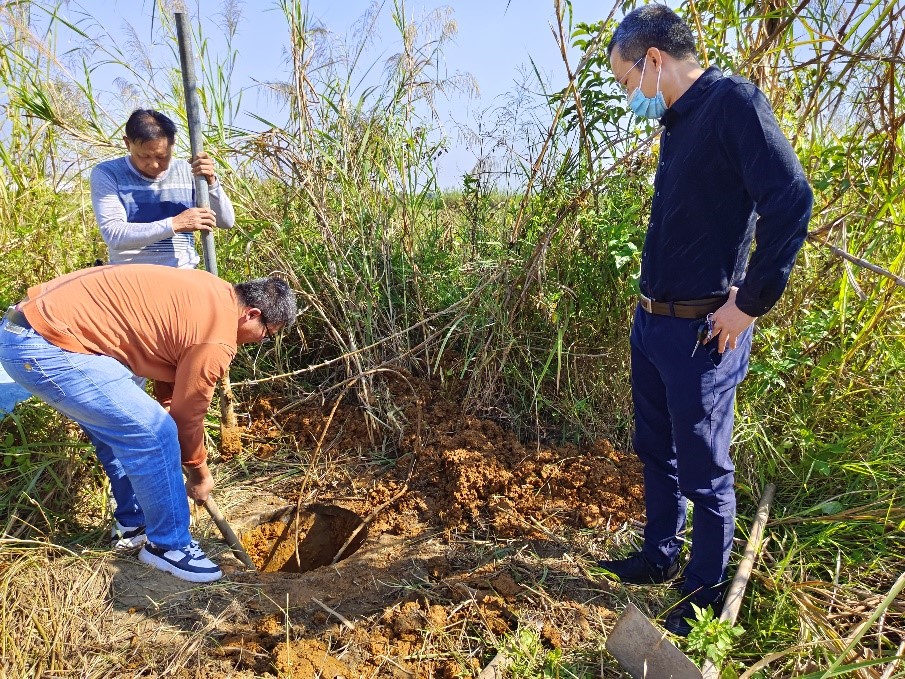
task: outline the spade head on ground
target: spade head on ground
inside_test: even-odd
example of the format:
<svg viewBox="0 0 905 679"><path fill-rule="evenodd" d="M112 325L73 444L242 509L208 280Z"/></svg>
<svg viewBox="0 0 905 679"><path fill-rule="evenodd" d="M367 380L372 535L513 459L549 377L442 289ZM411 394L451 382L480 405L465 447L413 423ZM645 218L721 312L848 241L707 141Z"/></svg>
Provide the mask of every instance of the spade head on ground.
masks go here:
<svg viewBox="0 0 905 679"><path fill-rule="evenodd" d="M606 642L605 647L633 679L702 679L701 670L667 638L667 633L659 630L632 604L628 604L616 623Z"/></svg>

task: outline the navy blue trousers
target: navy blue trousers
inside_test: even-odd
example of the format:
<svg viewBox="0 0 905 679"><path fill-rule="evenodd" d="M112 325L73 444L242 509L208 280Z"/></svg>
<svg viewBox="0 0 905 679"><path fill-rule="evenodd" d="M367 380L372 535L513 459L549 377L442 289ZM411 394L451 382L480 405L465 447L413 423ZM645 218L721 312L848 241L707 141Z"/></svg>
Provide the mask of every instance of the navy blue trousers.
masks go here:
<svg viewBox="0 0 905 679"><path fill-rule="evenodd" d="M734 531L735 514L734 467L729 455L734 419L735 390L747 372L753 330L750 326L738 339L736 349L719 355L716 338L691 355L700 321L649 314L639 307L636 311L631 334L631 378L635 417L634 449L643 465L647 521L644 532L644 555L662 567L675 561L684 538L687 499L694 503L691 557L685 571L685 592L724 582Z"/></svg>

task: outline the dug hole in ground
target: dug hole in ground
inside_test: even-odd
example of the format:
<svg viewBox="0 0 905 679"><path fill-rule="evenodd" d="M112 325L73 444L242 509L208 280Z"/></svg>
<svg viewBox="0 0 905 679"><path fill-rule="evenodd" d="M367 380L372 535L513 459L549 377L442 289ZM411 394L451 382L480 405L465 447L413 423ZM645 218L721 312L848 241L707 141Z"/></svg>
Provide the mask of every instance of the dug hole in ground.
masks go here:
<svg viewBox="0 0 905 679"><path fill-rule="evenodd" d="M171 648L181 641L185 664L168 675L191 677L451 677L475 676L506 642L529 639L539 655L559 649L601 658L594 664L604 676L622 676L614 662L603 653L603 640L626 600L625 588L590 574L587 568L610 547L629 538L628 524L637 526L643 511L642 479L636 458L602 440L580 447L525 444L494 421L463 415L455 385L435 381L418 383L414 391L401 381L391 387L407 432L394 449L377 456L361 409L352 404L297 405L269 396L245 403L249 416L239 456L212 455L218 502L260 571L248 572L232 555L201 511L194 532L227 575L222 582L195 588L128 558L111 559L113 611L121 623L142 630L125 671L155 666L156 641Z"/></svg>

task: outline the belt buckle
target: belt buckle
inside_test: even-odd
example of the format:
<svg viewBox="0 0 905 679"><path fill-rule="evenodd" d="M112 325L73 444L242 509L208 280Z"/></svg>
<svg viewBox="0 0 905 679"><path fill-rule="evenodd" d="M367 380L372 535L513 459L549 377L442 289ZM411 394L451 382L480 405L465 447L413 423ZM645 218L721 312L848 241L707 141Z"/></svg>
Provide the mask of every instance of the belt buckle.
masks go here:
<svg viewBox="0 0 905 679"><path fill-rule="evenodd" d="M653 300L643 295L639 295L640 305L642 309L648 313L652 313L652 304Z"/></svg>

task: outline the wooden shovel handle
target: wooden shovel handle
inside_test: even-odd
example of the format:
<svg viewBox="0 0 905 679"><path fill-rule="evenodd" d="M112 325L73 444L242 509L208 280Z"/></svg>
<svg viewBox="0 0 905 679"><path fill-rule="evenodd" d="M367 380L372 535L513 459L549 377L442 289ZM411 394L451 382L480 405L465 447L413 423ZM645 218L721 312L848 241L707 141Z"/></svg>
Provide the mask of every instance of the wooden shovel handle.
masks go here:
<svg viewBox="0 0 905 679"><path fill-rule="evenodd" d="M233 530L221 512L213 497L209 496L204 502L204 506L234 554L242 563L250 569L256 570L255 565L247 553Z"/></svg>
<svg viewBox="0 0 905 679"><path fill-rule="evenodd" d="M746 544L745 550L735 575L727 591L726 597L720 620L734 624L736 620L751 572L761 545L764 529L768 519L770 508L775 494L776 486L771 483L764 488L749 538Z"/></svg>
<svg viewBox="0 0 905 679"><path fill-rule="evenodd" d="M726 593L726 597L720 620L731 625L735 623L752 569L761 546L764 530L775 493L775 485L771 483L764 488L742 559ZM719 679L721 670L709 659L702 665L702 678L707 679Z"/></svg>

